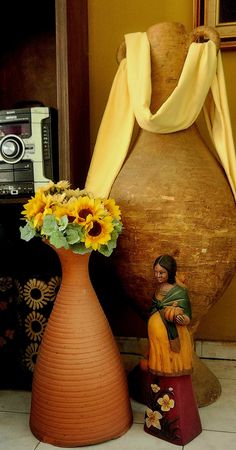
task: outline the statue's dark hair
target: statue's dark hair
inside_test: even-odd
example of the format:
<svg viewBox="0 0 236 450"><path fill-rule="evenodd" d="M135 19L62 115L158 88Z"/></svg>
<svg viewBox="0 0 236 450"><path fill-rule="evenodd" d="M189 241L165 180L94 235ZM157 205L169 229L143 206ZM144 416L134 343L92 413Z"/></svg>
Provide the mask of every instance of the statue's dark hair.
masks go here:
<svg viewBox="0 0 236 450"><path fill-rule="evenodd" d="M154 269L157 264L166 269L168 273L168 281L170 284L174 284L175 283L175 279L177 268L176 260L171 256L169 255L160 255L159 258L158 256L154 262L153 267Z"/></svg>

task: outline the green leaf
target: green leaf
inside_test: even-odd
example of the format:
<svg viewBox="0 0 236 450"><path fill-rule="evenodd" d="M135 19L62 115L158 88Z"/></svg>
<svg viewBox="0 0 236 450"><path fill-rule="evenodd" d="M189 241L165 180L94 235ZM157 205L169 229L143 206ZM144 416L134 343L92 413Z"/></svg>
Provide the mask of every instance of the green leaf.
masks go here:
<svg viewBox="0 0 236 450"><path fill-rule="evenodd" d="M66 236L67 242L71 245L72 245L78 242L80 242L81 238L82 237L79 229L77 228L68 228L66 231L65 238Z"/></svg>
<svg viewBox="0 0 236 450"><path fill-rule="evenodd" d="M70 249L75 253L82 254L90 253L91 251L91 249L86 248L84 244L85 243L80 242L73 245L70 245Z"/></svg>
<svg viewBox="0 0 236 450"><path fill-rule="evenodd" d="M72 223L67 226L65 233L65 235L69 244L73 244L81 241L84 235L84 231L83 233L82 228L80 225Z"/></svg>
<svg viewBox="0 0 236 450"><path fill-rule="evenodd" d="M109 257L112 253L113 252L113 248L109 248L108 245L101 245L98 251L105 256Z"/></svg>
<svg viewBox="0 0 236 450"><path fill-rule="evenodd" d="M57 230L58 230L58 225L56 219L53 215L46 215L43 220L42 233L43 234L48 236L53 235L51 234Z"/></svg>
<svg viewBox="0 0 236 450"><path fill-rule="evenodd" d="M116 232L118 237L119 234L121 234L123 227L123 226L122 222L121 222L116 219L113 220L114 232Z"/></svg>
<svg viewBox="0 0 236 450"><path fill-rule="evenodd" d="M21 239L22 239L28 242L29 241L35 236L36 236L36 231L28 222L24 227L20 227L20 235Z"/></svg>
<svg viewBox="0 0 236 450"><path fill-rule="evenodd" d="M49 238L50 243L57 248L59 248L63 247L67 249L69 248L69 245L66 238L61 231L58 230L53 232L52 233Z"/></svg>
<svg viewBox="0 0 236 450"><path fill-rule="evenodd" d="M114 229L111 234L111 239L112 241L116 241L118 239L119 233L119 232Z"/></svg>
<svg viewBox="0 0 236 450"><path fill-rule="evenodd" d="M65 214L65 216L62 216L59 221L59 229L60 231L64 231L67 227L68 223L68 218Z"/></svg>

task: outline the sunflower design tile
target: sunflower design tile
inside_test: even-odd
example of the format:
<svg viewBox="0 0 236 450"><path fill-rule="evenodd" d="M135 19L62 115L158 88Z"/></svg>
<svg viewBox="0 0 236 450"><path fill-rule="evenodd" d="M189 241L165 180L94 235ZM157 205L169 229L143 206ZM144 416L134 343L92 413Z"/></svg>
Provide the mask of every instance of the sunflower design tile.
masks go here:
<svg viewBox="0 0 236 450"><path fill-rule="evenodd" d="M26 348L23 359L23 362L24 364L31 373L33 373L36 361L39 348L39 344L35 343L30 343Z"/></svg>
<svg viewBox="0 0 236 450"><path fill-rule="evenodd" d="M56 276L52 278L51 278L48 284L48 289L49 297L48 301L54 301L57 295L58 291L60 287L61 281L61 277L57 276Z"/></svg>
<svg viewBox="0 0 236 450"><path fill-rule="evenodd" d="M29 338L31 340L35 342L41 342L45 328L46 328L47 320L42 314L38 312L33 311L26 317L25 322L25 330L26 334Z"/></svg>
<svg viewBox="0 0 236 450"><path fill-rule="evenodd" d="M27 305L34 310L37 309L42 309L47 303L50 297L47 284L42 280L38 280L35 278L30 278L25 284L23 288L23 298Z"/></svg>
<svg viewBox="0 0 236 450"><path fill-rule="evenodd" d="M19 370L19 376L23 388L31 388L33 372L38 352L49 317L53 307L55 299L61 283L61 267L55 252L45 244L37 241L27 246L27 264L25 268L19 268L14 281L17 293L15 306L17 315L17 340L18 344L17 353L17 366Z"/></svg>
<svg viewBox="0 0 236 450"><path fill-rule="evenodd" d="M22 371L26 374L28 379L31 379L33 372L40 344L42 340L44 332L54 304L55 299L61 283L61 277L57 275L55 277L51 277L47 280L33 278L29 278L23 285L18 279L16 284L18 288L18 297L21 299L18 302L18 334L20 338L19 359L19 363Z"/></svg>

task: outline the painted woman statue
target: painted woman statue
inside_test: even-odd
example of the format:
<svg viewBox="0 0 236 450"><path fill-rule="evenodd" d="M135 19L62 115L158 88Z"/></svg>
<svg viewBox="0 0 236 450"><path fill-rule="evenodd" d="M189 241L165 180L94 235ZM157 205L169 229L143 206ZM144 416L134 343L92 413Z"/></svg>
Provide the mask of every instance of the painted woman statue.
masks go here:
<svg viewBox="0 0 236 450"><path fill-rule="evenodd" d="M153 297L148 326L149 352L147 360L141 360L141 369L148 371L146 391L146 399L147 405L144 428L146 432L179 445L185 445L201 432L201 425L196 400L193 392L191 376L192 370L192 343L188 328L191 318L191 305L187 289L176 281L176 275L177 267L175 259L169 255L160 255L153 264L154 275L157 280L157 286Z"/></svg>
<svg viewBox="0 0 236 450"><path fill-rule="evenodd" d="M174 376L192 373L192 349L191 338L187 328L190 322L191 316L191 306L188 294L187 289L175 283L176 271L177 268L175 259L168 255L162 255L155 260L153 269L155 277L157 280L157 288L153 297L151 313L148 323L148 333L150 346L150 350L148 363L150 372L160 375Z"/></svg>

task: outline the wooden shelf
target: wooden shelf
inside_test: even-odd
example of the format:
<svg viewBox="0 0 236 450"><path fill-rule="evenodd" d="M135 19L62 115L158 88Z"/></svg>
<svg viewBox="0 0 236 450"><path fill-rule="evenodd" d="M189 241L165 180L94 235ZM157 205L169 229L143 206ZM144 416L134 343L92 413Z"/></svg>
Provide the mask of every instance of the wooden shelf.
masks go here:
<svg viewBox="0 0 236 450"><path fill-rule="evenodd" d="M13 198L0 198L0 205L7 204L22 204L22 205L27 202L30 198L30 197L25 198L21 197L15 197Z"/></svg>
<svg viewBox="0 0 236 450"><path fill-rule="evenodd" d="M87 0L41 0L37 2L26 0L22 3L9 0L1 5L2 17L7 17L11 20L3 20L0 28L1 50L0 83L0 110L16 108L19 102L37 101L43 104L57 109L58 113L59 167L59 178L69 180L73 187L84 187L90 159L89 100L88 37L87 10ZM11 203L18 202L16 198L7 200ZM6 199L0 199L0 204L4 203Z"/></svg>

